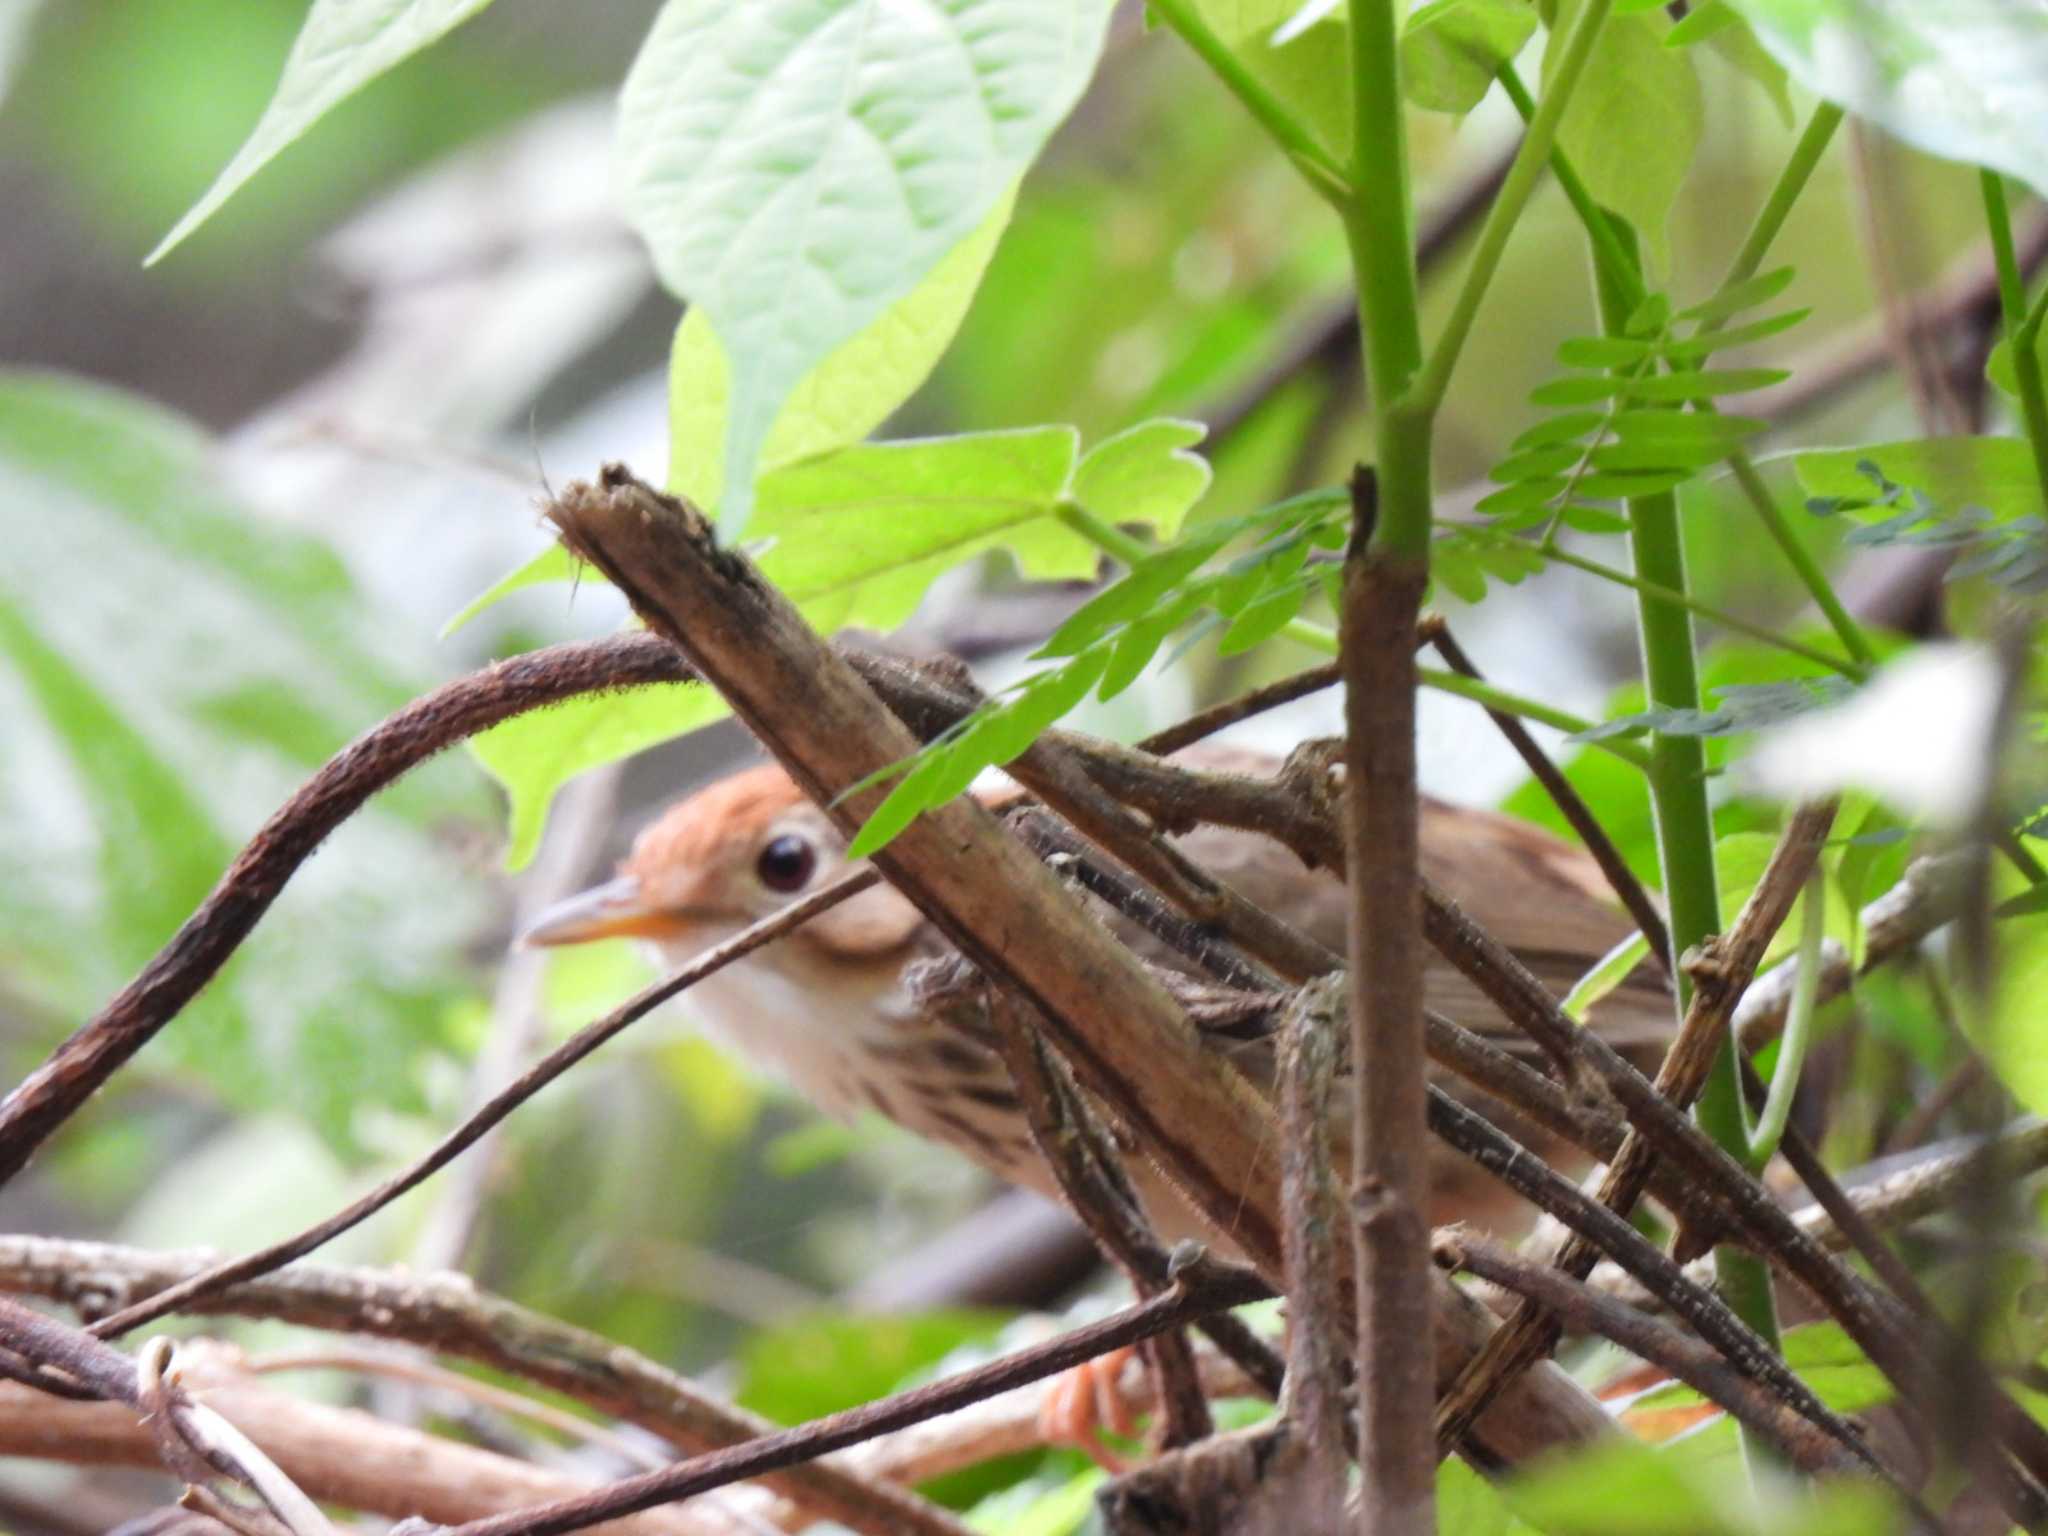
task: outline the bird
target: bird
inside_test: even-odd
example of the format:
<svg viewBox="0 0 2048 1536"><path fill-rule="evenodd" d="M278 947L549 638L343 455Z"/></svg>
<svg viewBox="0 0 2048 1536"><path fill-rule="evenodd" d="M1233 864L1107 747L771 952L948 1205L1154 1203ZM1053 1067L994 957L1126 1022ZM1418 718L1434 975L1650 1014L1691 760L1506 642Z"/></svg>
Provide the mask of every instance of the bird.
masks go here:
<svg viewBox="0 0 2048 1536"><path fill-rule="evenodd" d="M1054 1174L1037 1152L1003 1063L968 1027L920 1001L914 973L951 953L941 933L901 892L879 883L694 985L686 995L692 1016L719 1043L785 1082L822 1112L847 1120L871 1109L917 1135L953 1147L1000 1178L1059 1200ZM782 769L771 763L736 772L678 800L645 826L613 878L543 910L520 937L525 945L554 946L625 936L642 941L673 970L849 871L845 837ZM1633 932L1592 857L1521 818L1423 796L1420 807L1422 871L1559 993ZM1241 894L1343 955L1348 905L1343 881L1255 832L1201 825L1174 839L1182 851ZM1662 972L1643 965L1596 1006L1587 1021L1623 1052L1645 1058L1669 1040L1677 1019ZM1498 1231L1527 1219L1505 1188L1449 1155L1432 1160L1431 1224L1463 1220ZM1431 954L1424 968L1426 1004L1516 1050L1497 1011L1467 979ZM1128 1171L1163 1238L1214 1240L1161 1177L1139 1164ZM1271 753L1205 744L1178 755L1191 766L1271 777L1282 765ZM1274 1054L1235 1030L1215 1042L1256 1082ZM1095 904L1146 959L1187 966ZM1013 786L981 792L995 805L1018 794ZM1510 1124L1551 1152L1557 1148L1529 1127Z"/></svg>
<svg viewBox="0 0 2048 1536"><path fill-rule="evenodd" d="M715 1041L777 1077L826 1114L849 1120L870 1109L928 1139L955 1146L998 1176L1050 1194L1049 1174L1031 1151L999 1061L920 1009L905 981L909 965L947 952L938 930L899 891L878 884L690 988L689 1010ZM670 805L639 834L613 879L543 909L519 937L526 946L556 946L624 936L643 941L663 966L673 970L849 871L843 835L778 765L763 764L724 777ZM1592 857L1520 818L1423 796L1420 809L1422 872L1560 993L1632 932ZM1326 870L1310 870L1279 844L1249 831L1202 825L1174 840L1183 852L1238 891L1341 956L1345 948L1346 886ZM1588 1021L1624 1052L1661 1046L1676 1023L1662 974L1645 965L1595 1008ZM1425 1002L1457 1022L1506 1042L1498 1013L1474 984L1432 955L1425 967ZM1234 746L1183 753L1188 765L1271 777L1282 765L1271 754ZM983 794L996 803L1017 795L1013 785Z"/></svg>

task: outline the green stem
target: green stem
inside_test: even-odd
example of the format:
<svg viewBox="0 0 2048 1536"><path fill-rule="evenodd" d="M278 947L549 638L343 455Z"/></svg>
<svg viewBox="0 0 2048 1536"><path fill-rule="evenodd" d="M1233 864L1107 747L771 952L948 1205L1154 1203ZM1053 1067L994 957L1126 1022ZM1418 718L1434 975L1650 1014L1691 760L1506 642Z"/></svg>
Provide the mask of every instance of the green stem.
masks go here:
<svg viewBox="0 0 2048 1536"><path fill-rule="evenodd" d="M1541 548L1545 558L1631 589L1665 603L1675 603L1694 614L1720 626L1811 661L1859 682L1869 675L1867 667L1793 640L1763 625L1750 622L1681 592L1550 544Z"/></svg>
<svg viewBox="0 0 2048 1536"><path fill-rule="evenodd" d="M2004 184L2000 174L1987 170L1980 173L1986 216L1997 269L2005 335L2018 388L2021 422L2031 447L2044 502L2048 502L2048 400L2036 345L2043 310L2029 313L2015 250Z"/></svg>
<svg viewBox="0 0 2048 1536"><path fill-rule="evenodd" d="M1151 12L1183 39L1250 113L1319 194L1341 208L1352 200L1351 178L1312 133L1250 69L1243 59L1211 29L1192 0L1152 0Z"/></svg>
<svg viewBox="0 0 2048 1536"><path fill-rule="evenodd" d="M1760 521L1854 662L1866 672L1876 664L1876 655L1858 624L1837 595L1820 564L1787 523L1746 449L1732 449L1727 460L1738 484ZM1697 402L1699 410L1711 412L1712 402Z"/></svg>
<svg viewBox="0 0 2048 1536"><path fill-rule="evenodd" d="M1817 865L1804 894L1802 926L1794 988L1766 1101L1749 1141L1749 1167L1759 1172L1774 1156L1788 1121L1810 1038L1817 1003L1822 942L1825 930L1825 876Z"/></svg>
<svg viewBox="0 0 2048 1536"><path fill-rule="evenodd" d="M1596 730L1595 722L1455 672L1419 666L1418 675L1420 685L1477 702L1490 710L1539 723L1575 735ZM1651 755L1633 742L1608 736L1587 743L1646 773L1651 769Z"/></svg>
<svg viewBox="0 0 2048 1536"><path fill-rule="evenodd" d="M1632 306L1644 297L1643 284L1607 216L1602 212L1563 149L1553 146L1549 163L1554 177L1579 217L1605 275L1629 298ZM1532 123L1537 105L1511 63L1504 64L1498 76L1500 85L1527 125Z"/></svg>
<svg viewBox="0 0 2048 1536"><path fill-rule="evenodd" d="M1704 743L1700 738L1653 731L1650 740L1650 784L1674 953L1682 954L1721 930L1711 809L1707 799ZM1692 615L1684 605L1639 592L1638 615L1646 690L1652 706L1693 711L1701 706ZM1689 590L1676 494L1666 491L1628 501L1633 565L1645 580L1680 594ZM1731 1035L1711 1067L1695 1111L1702 1130L1738 1160L1748 1155L1749 1127L1741 1091L1738 1046ZM1769 1269L1755 1256L1725 1245L1715 1251L1717 1277L1728 1304L1775 1350L1779 1336ZM1632 308L1624 291L1608 281L1595 281L1602 320L1609 335L1623 332ZM1752 1470L1769 1454L1764 1441L1745 1433L1742 1441ZM1675 978L1681 1011L1689 1002L1693 985L1682 969Z"/></svg>
<svg viewBox="0 0 2048 1536"><path fill-rule="evenodd" d="M1415 562L1427 563L1434 511L1430 472L1433 412L1410 413L1402 408L1423 359L1415 254L1414 225L1398 58L1398 18L1394 0L1353 0L1350 12L1353 113L1352 200L1344 215L1345 230L1356 279L1368 398L1385 405L1375 412L1376 512L1370 535L1374 545Z"/></svg>
<svg viewBox="0 0 2048 1536"><path fill-rule="evenodd" d="M1612 0L1586 0L1564 41L1555 72L1530 121L1521 144L1479 234L1471 261L1443 331L1414 387L1413 409L1431 419L1443 399L1460 353L1472 329L1480 303L1502 259L1509 237L1552 154L1558 126L1610 11Z"/></svg>
<svg viewBox="0 0 2048 1536"><path fill-rule="evenodd" d="M1077 503L1070 500L1062 500L1054 507L1053 514L1056 521L1127 567L1134 566L1156 552L1141 541L1090 513Z"/></svg>
<svg viewBox="0 0 2048 1536"><path fill-rule="evenodd" d="M1722 282L1724 288L1754 276L1821 159L1843 117L1843 109L1826 101L1818 103L1792 154L1773 187ZM1704 329L1718 329L1722 321Z"/></svg>

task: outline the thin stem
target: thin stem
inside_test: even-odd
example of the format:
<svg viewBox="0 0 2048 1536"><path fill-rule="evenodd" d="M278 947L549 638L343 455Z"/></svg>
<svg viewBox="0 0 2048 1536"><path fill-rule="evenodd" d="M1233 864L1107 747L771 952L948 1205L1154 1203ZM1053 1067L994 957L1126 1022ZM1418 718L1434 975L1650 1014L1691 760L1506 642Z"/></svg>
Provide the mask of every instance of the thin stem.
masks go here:
<svg viewBox="0 0 2048 1536"><path fill-rule="evenodd" d="M1766 626L1748 621L1686 594L1564 549L1553 544L1541 547L1545 558L1629 588L1664 602L1676 603L1703 619L1826 667L1859 682L1869 674L1866 667L1782 635Z"/></svg>
<svg viewBox="0 0 2048 1536"><path fill-rule="evenodd" d="M1682 954L1721 930L1712 817L1707 798L1704 744L1700 738L1656 731L1650 737L1650 786L1675 953ZM1698 710L1700 694L1692 615L1683 605L1638 593L1638 615L1646 690L1654 707ZM1675 493L1667 491L1628 501L1634 567L1647 580L1681 594L1688 589L1683 542ZM1719 1052L1703 1086L1696 1113L1701 1127L1724 1151L1739 1159L1747 1154L1749 1134L1739 1075L1739 1048L1731 1037ZM1753 1255L1725 1245L1715 1251L1717 1273L1730 1307L1775 1350L1779 1338L1769 1269ZM1631 308L1624 291L1603 279L1595 282L1604 326L1611 335L1623 333ZM1743 1443L1752 1468L1769 1452L1766 1443L1745 1429ZM1694 985L1682 967L1676 979L1681 1007L1689 1005Z"/></svg>
<svg viewBox="0 0 2048 1536"><path fill-rule="evenodd" d="M1077 503L1070 500L1061 500L1054 508L1053 514L1056 521L1127 567L1134 566L1156 552L1142 541L1090 513Z"/></svg>
<svg viewBox="0 0 2048 1536"><path fill-rule="evenodd" d="M1983 202L1998 274L2004 334L2018 389L2021 423L2030 444L2044 500L2048 500L2048 397L2035 344L2045 309L2029 313L2015 251L2004 184L1999 172L1981 171Z"/></svg>
<svg viewBox="0 0 2048 1536"><path fill-rule="evenodd" d="M1867 671L1876 665L1876 655L1860 627L1836 593L1819 563L1786 521L1747 451L1736 447L1727 459L1738 485L1775 544L1856 664ZM1711 402L1700 402L1701 407L1710 407Z"/></svg>
<svg viewBox="0 0 2048 1536"><path fill-rule="evenodd" d="M1843 117L1843 109L1829 102L1820 101L1723 280L1723 288L1754 276L1822 157Z"/></svg>
<svg viewBox="0 0 2048 1536"><path fill-rule="evenodd" d="M1552 147L1550 164L1553 176L1577 214L1594 248L1596 261L1633 304L1644 296L1642 281L1611 225L1562 148ZM1505 93L1527 125L1533 121L1537 105L1511 63L1504 64L1497 78Z"/></svg>
<svg viewBox="0 0 2048 1536"><path fill-rule="evenodd" d="M1818 864L1807 882L1793 995L1767 1098L1749 1142L1751 1168L1761 1169L1775 1153L1785 1131L1810 1039L1819 990L1822 942L1825 932L1825 875Z"/></svg>
<svg viewBox="0 0 2048 1536"><path fill-rule="evenodd" d="M1551 156L1558 127L1610 11L1612 0L1586 0L1565 40L1555 73L1532 117L1521 146L1482 228L1465 278L1443 330L1414 388L1411 409L1422 417L1431 417L1440 405L1484 295L1501 262L1509 238Z"/></svg>
<svg viewBox="0 0 2048 1536"><path fill-rule="evenodd" d="M1597 723L1485 682L1442 669L1418 667L1420 685L1477 702L1490 709L1548 726L1573 735L1595 731ZM1631 742L1613 737L1596 739L1588 743L1647 773L1651 755Z"/></svg>
<svg viewBox="0 0 2048 1536"><path fill-rule="evenodd" d="M1249 68L1241 57L1211 29L1192 0L1153 0L1150 11L1195 51L1254 118L1318 193L1340 207L1351 200L1352 190L1349 176L1314 135Z"/></svg>

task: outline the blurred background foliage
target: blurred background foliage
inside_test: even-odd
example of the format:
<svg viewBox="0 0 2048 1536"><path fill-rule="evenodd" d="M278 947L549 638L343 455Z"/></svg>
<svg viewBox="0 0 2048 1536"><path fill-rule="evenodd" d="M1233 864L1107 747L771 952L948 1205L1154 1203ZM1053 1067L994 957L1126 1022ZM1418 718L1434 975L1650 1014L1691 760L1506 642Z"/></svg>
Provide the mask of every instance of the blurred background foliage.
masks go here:
<svg viewBox="0 0 2048 1536"><path fill-rule="evenodd" d="M337 110L159 268L139 259L229 158L265 102L304 9L292 0L14 1L0 34L0 506L11 547L0 588L0 1040L15 1079L152 955L258 825L317 763L412 695L513 649L614 628L621 609L608 591L536 588L442 642L442 621L544 543L534 511L545 487L617 457L658 478L665 439L663 366L675 320L605 191L609 98L656 6L507 0ZM228 973L0 1201L6 1227L240 1249L280 1235L420 1150L510 1060L579 1025L646 976L624 946L507 960L515 914L600 872L659 804L747 751L725 725L576 784L531 869L506 876L498 797L469 760L437 763L348 823L291 888ZM869 1395L992 1333L999 1316L962 1309L856 1323L857 1304L931 1294L890 1277L938 1268L946 1230L989 1196L977 1174L878 1125L839 1132L694 1038L680 1010L616 1043L445 1177L347 1241L337 1257L465 1266L484 1284L695 1370L718 1364L750 1406L792 1420ZM886 436L1073 421L1089 442L1158 413L1215 422L1215 484L1195 518L1229 515L1341 477L1367 442L1339 231L1182 47L1123 16L1096 84L1030 177L958 341ZM1772 255L1798 269L1785 300L1814 314L1742 362L1810 358L1882 330L1887 301L1926 286L1980 236L1975 174L1857 132L1836 146ZM1560 341L1596 328L1577 224L1549 187L1518 231L1443 419L1438 480L1455 510L1524 426ZM1454 628L1493 680L1589 716L1638 708L1628 594L1555 569L1469 608L1439 593ZM1708 293L1794 139L1781 89L1701 50L1704 136L1668 234L1672 292ZM958 650L999 683L1080 595L1027 587L998 560L942 583L894 644ZM1717 481L1685 490L1696 589L1706 602L1773 625L1798 621L1801 597ZM1845 1156L1877 1147L1903 1083L1940 1077L1953 1047L1907 990L1886 985L1859 1017L1874 1045L1850 1057L1864 1108L1836 1121ZM1775 414L1770 448L1914 436L1976 416L1966 387L1930 401L1882 366L1857 385ZM1309 660L1280 642L1224 659L1203 648L1081 724L1127 737ZM1475 709L1425 700L1425 782L1442 794L1548 814ZM1425 223L1497 164L1517 125L1497 95L1466 119L1413 115ZM1573 767L1644 874L1656 872L1642 785L1595 751ZM1878 609L1912 557L1859 555L1840 564L1850 596ZM1779 657L1724 644L1707 667L1716 684L1795 676ZM1277 746L1337 727L1328 698L1267 721ZM1463 260L1455 238L1424 275L1430 324ZM1770 824L1730 800L1724 832Z"/></svg>

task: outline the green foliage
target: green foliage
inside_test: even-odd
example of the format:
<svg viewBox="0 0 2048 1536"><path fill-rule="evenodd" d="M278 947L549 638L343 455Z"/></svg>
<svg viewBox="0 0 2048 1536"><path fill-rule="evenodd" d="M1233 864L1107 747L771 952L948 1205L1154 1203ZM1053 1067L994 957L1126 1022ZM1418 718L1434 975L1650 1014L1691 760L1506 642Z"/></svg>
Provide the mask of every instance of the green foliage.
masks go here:
<svg viewBox="0 0 2048 1536"><path fill-rule="evenodd" d="M1095 543L1071 526L1076 509L1103 520L1141 524L1173 536L1208 483L1208 468L1189 451L1203 430L1190 422L1154 421L1106 440L1083 457L1073 428L1053 427L857 445L783 466L762 480L752 525L762 570L817 628L829 633L852 624L886 631L904 622L939 575L996 550L1009 554L1025 576L1044 581L1094 576L1101 558ZM525 864L537 847L549 801L567 778L723 716L724 704L695 684L647 688L616 696L587 698L506 722L474 740L472 750L512 797L511 865ZM503 580L459 615L534 582L576 575L571 563L551 549Z"/></svg>
<svg viewBox="0 0 2048 1536"><path fill-rule="evenodd" d="M1843 540L1850 547L1918 546L1952 550L1955 557L1943 575L1950 582L1981 577L2015 595L2030 596L2048 588L2048 523L2039 512L2015 509L2040 506L2040 492L2025 445L2013 439L1939 439L1920 444L1902 444L1856 456L1852 471L1864 481L1860 493L1812 495L1806 505L1817 517L1849 513L1857 522ZM1899 484L1886 472L1887 461L1900 472L1959 490L1976 489L1985 499L1946 507L1925 490ZM1840 455L1808 454L1796 461L1803 484L1842 487Z"/></svg>
<svg viewBox="0 0 2048 1536"><path fill-rule="evenodd" d="M1627 13L1618 5L1602 31L1558 132L1558 146L1570 159L1598 204L1622 216L1643 235L1659 271L1669 267L1668 217L1699 145L1704 106L1691 52L1663 46L1671 25L1658 6ZM1546 82L1555 70L1559 39L1565 37L1585 0L1560 0L1544 57Z"/></svg>
<svg viewBox="0 0 2048 1536"><path fill-rule="evenodd" d="M1402 87L1410 102L1425 109L1458 114L1469 113L1490 90L1502 65L1512 61L1533 34L1538 20L1528 0L1431 0L1410 12L1404 24L1401 41Z"/></svg>
<svg viewBox="0 0 2048 1536"><path fill-rule="evenodd" d="M1341 549L1346 536L1349 498L1335 491L1310 493L1252 515L1205 525L1177 543L1148 555L1069 618L1035 654L1061 662L1019 683L925 746L920 752L851 788L897 777L897 785L862 825L848 851L861 858L890 842L917 815L964 792L983 770L1010 762L1092 691L1105 702L1136 682L1174 632L1198 620L1193 639L1217 630L1222 654L1250 649L1293 622L1310 596L1334 583L1337 567L1311 557ZM1206 574L1195 575L1232 542L1249 534L1258 540L1249 551Z"/></svg>
<svg viewBox="0 0 2048 1536"><path fill-rule="evenodd" d="M780 1423L797 1424L890 1394L964 1346L988 1344L1002 1328L1003 1320L996 1314L958 1309L885 1317L820 1315L756 1333L741 1353L737 1402Z"/></svg>
<svg viewBox="0 0 2048 1536"><path fill-rule="evenodd" d="M1779 312L1730 327L1726 322L1774 299L1792 281L1791 269L1781 269L1735 285L1674 315L1660 298L1642 304L1623 335L1576 338L1560 345L1557 360L1571 372L1532 391L1531 403L1559 411L1521 434L1489 475L1501 488L1478 501L1476 511L1492 515L1497 530L1565 526L1592 533L1624 532L1627 524L1612 507L1618 501L1673 489L1709 469L1765 426L1761 421L1711 411L1712 400L1785 378L1782 369L1704 369L1699 364L1713 351L1783 333L1805 316L1805 309Z"/></svg>
<svg viewBox="0 0 2048 1536"><path fill-rule="evenodd" d="M1070 107L1092 72L1110 9L1105 0L964 0L913 12L867 0L818 5L779 0L737 7L710 0L684 0L661 11L627 80L620 105L619 166L629 218L647 240L663 283L704 313L726 352L729 395L720 522L730 537L748 525L759 455L785 400L810 372L907 294L986 217Z"/></svg>
<svg viewBox="0 0 2048 1536"><path fill-rule="evenodd" d="M490 0L404 0L370 7L343 0L314 0L268 107L247 140L204 195L150 253L148 262L159 260L216 212L243 184L341 102L484 8Z"/></svg>
<svg viewBox="0 0 2048 1536"><path fill-rule="evenodd" d="M334 557L312 542L256 520L214 478L209 441L191 424L122 394L50 375L0 374L0 499L35 512L12 521L13 557L0 581L0 685L12 724L0 737L1 956L15 994L69 1028L123 984L198 905L239 844L305 773L413 691L411 662L391 651ZM474 893L445 865L419 822L423 812L449 806L446 784L399 794L355 819L328 856L299 879L223 977L162 1038L156 1059L191 1073L239 1106L286 1104L309 1117L337 1146L350 1147L356 1117L379 1106L418 1106L422 1060L440 1049L456 951L482 913ZM51 580L53 572L91 572L90 584Z"/></svg>

